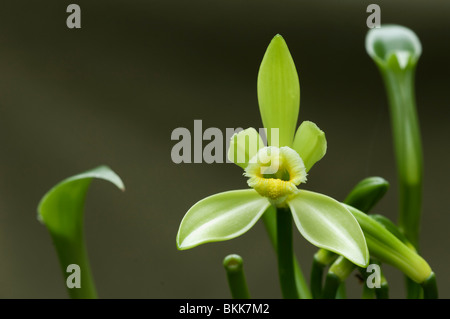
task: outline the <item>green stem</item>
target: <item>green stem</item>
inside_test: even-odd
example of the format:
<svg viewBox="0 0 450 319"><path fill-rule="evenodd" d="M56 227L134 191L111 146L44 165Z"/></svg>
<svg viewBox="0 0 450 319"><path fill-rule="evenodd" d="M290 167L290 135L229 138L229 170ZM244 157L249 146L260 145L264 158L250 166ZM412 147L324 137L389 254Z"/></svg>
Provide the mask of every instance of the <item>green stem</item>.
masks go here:
<svg viewBox="0 0 450 319"><path fill-rule="evenodd" d="M384 82L388 98L398 179L399 189L399 217L398 221L399 227L409 241L418 252L422 197L423 165L422 149L418 118L416 108L414 86L415 69L422 50L420 40L414 32L402 26L390 25L383 28L370 30L366 38L366 49L379 68ZM419 297L417 285L407 280L408 297Z"/></svg>
<svg viewBox="0 0 450 319"><path fill-rule="evenodd" d="M231 293L233 299L250 299L250 295L248 289L245 277L243 266L243 259L239 255L233 254L224 258L223 264L227 274L227 278Z"/></svg>
<svg viewBox="0 0 450 319"><path fill-rule="evenodd" d="M387 282L381 282L380 288L377 288L375 291L375 292L377 299L389 299L389 287Z"/></svg>
<svg viewBox="0 0 450 319"><path fill-rule="evenodd" d="M419 238L422 196L423 164L422 150L419 126L415 102L414 89L414 82L415 64L411 64L410 66L403 69L392 67L380 68L385 84L389 102L389 106L393 136L399 188L399 217L398 221L399 227L409 242L411 242L417 251L419 250ZM406 278L407 298L414 299L420 298L421 290L419 285Z"/></svg>
<svg viewBox="0 0 450 319"><path fill-rule="evenodd" d="M276 216L277 224L277 241L278 263L279 277L283 298L288 299L298 299L299 297L297 290L294 267L293 242L292 233L292 218L290 210L287 208L278 208Z"/></svg>
<svg viewBox="0 0 450 319"><path fill-rule="evenodd" d="M364 283L363 284L363 289L361 298L364 299L374 299L375 295L375 293L374 289L370 288Z"/></svg>
<svg viewBox="0 0 450 319"><path fill-rule="evenodd" d="M345 281L356 267L354 264L342 256L339 256L334 262L331 266L326 277L325 286L323 292L323 299L335 299L337 296L338 290Z"/></svg>
<svg viewBox="0 0 450 319"><path fill-rule="evenodd" d="M361 278L361 282L363 287L362 290L362 294L361 298L364 299L375 299L375 289L371 288L368 287L367 283L368 275L367 270L368 269L359 267L358 270L360 274ZM374 262L373 261L372 258L369 262L370 263Z"/></svg>
<svg viewBox="0 0 450 319"><path fill-rule="evenodd" d="M315 258L314 257L311 272L311 277L310 284L312 296L315 300L321 297L323 292L322 291L322 282L323 274L325 266L321 263Z"/></svg>
<svg viewBox="0 0 450 319"><path fill-rule="evenodd" d="M432 273L422 284L424 295L424 299L437 299L438 297L438 292L436 278L434 272L432 272Z"/></svg>
<svg viewBox="0 0 450 319"><path fill-rule="evenodd" d="M267 211L265 212L262 218L263 221L270 240L275 251L277 252L278 247L277 246L277 233L276 210L273 206ZM294 258L294 267L296 283L298 294L301 299L311 299L312 295L308 287L308 285L304 277L298 262L296 258Z"/></svg>
<svg viewBox="0 0 450 319"><path fill-rule="evenodd" d="M321 298L322 294L322 282L323 274L325 267L335 261L338 255L330 251L321 248L315 253L311 270L311 275L310 284L312 296L314 299Z"/></svg>
<svg viewBox="0 0 450 319"><path fill-rule="evenodd" d="M399 194L400 198L399 205L399 226L407 238L417 249L419 242L419 235L422 195L423 164L421 140L415 102L414 91L414 67L409 67L401 70L392 68L381 69L387 92L389 101L395 153L396 158L399 184Z"/></svg>
<svg viewBox="0 0 450 319"><path fill-rule="evenodd" d="M375 290L376 298L379 299L389 299L389 286L383 271L381 267L381 263L377 261L373 261L376 262L380 267L380 288L378 288Z"/></svg>
<svg viewBox="0 0 450 319"><path fill-rule="evenodd" d="M423 290L421 286L422 285L420 285L409 278L410 277L405 276L404 280L405 280L406 291L407 295L407 299L423 299Z"/></svg>
<svg viewBox="0 0 450 319"><path fill-rule="evenodd" d="M346 288L345 282L342 282L339 286L337 291L336 294L336 299L347 299Z"/></svg>
<svg viewBox="0 0 450 319"><path fill-rule="evenodd" d="M51 233L52 239L59 259L65 282L70 298L75 299L97 299L97 294L90 267L89 260L85 243L81 228L70 238L59 236L55 233ZM72 264L78 265L80 269L80 276L81 288L69 288L66 283L66 278L72 274L67 272L67 267Z"/></svg>
<svg viewBox="0 0 450 319"><path fill-rule="evenodd" d="M337 292L340 285L342 283L340 279L336 274L329 272L328 271L325 281L323 292L322 299L335 299L336 297Z"/></svg>

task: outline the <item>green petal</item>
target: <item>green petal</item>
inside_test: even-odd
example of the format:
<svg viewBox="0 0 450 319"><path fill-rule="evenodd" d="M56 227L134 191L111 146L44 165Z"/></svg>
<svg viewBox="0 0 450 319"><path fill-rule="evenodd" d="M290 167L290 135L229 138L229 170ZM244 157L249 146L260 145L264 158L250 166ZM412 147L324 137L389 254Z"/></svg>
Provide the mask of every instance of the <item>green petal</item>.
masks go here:
<svg viewBox="0 0 450 319"><path fill-rule="evenodd" d="M243 234L247 231L255 224L270 205L269 201L265 198L260 196L257 192L251 189L224 192L210 196L196 203L185 215L180 225L177 236L177 247L181 250L189 249L204 243L222 241L234 238Z"/></svg>
<svg viewBox="0 0 450 319"><path fill-rule="evenodd" d="M298 152L304 163L307 172L311 169L313 165L321 159L326 153L327 147L327 143L326 139L325 134L315 123L308 121L303 121L299 127L296 133L292 148Z"/></svg>
<svg viewBox="0 0 450 319"><path fill-rule="evenodd" d="M228 159L232 162L244 169L246 168L249 162L253 157L264 146L264 142L258 132L253 128L249 128L245 130L233 135L231 138L230 145L228 151Z"/></svg>
<svg viewBox="0 0 450 319"><path fill-rule="evenodd" d="M422 47L420 41L415 33L411 30L405 27L397 25L385 25L380 28L371 29L367 34L365 44L367 52L379 66L385 66L388 64L392 67L401 69L405 69L410 65L415 65L417 62L422 52Z"/></svg>
<svg viewBox="0 0 450 319"><path fill-rule="evenodd" d="M363 233L358 223L353 215L337 201L327 196L321 194L303 190L299 190L299 194L289 199L288 204L291 210L296 225L301 234L310 242L315 246L329 250L341 255L357 265L362 267L366 267L369 261L369 253Z"/></svg>
<svg viewBox="0 0 450 319"><path fill-rule="evenodd" d="M295 65L288 48L283 38L279 34L272 39L267 49L262 61L259 71L257 83L258 98L260 111L264 126L267 130L267 137L268 145L280 147L292 145L294 135L297 123L300 101L300 88L299 81ZM271 129L278 129L279 140L276 139L275 134Z"/></svg>

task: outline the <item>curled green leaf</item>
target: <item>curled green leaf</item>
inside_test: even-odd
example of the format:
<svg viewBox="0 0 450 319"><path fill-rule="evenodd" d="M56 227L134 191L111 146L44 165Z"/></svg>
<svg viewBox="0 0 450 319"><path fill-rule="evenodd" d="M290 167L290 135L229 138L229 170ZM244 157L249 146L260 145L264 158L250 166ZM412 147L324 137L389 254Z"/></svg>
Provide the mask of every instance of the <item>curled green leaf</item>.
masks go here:
<svg viewBox="0 0 450 319"><path fill-rule="evenodd" d="M64 276L67 277L67 267L74 264L80 267L81 288L68 288L69 295L73 298L96 298L97 295L90 268L85 244L83 228L84 204L88 189L93 179L102 179L110 182L118 187L119 189L124 190L123 180L107 166L101 166L66 179L59 183L43 196L38 206L38 220L46 226L52 238L60 263Z"/></svg>
<svg viewBox="0 0 450 319"><path fill-rule="evenodd" d="M416 64L422 52L422 47L420 41L415 33L408 28L398 25L384 25L380 28L374 28L369 31L366 37L366 50L370 57L381 67L389 65L396 68L405 69L409 64L414 65Z"/></svg>

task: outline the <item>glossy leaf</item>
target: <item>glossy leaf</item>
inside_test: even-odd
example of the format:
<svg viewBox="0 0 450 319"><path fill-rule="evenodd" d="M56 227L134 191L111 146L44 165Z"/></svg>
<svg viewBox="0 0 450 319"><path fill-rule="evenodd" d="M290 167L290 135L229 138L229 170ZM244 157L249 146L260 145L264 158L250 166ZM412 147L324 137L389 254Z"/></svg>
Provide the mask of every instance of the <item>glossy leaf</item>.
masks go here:
<svg viewBox="0 0 450 319"><path fill-rule="evenodd" d="M299 154L303 161L307 172L311 169L313 165L321 159L326 153L327 147L327 143L326 139L325 134L315 123L308 121L303 121L299 127L296 133L292 147Z"/></svg>
<svg viewBox="0 0 450 319"><path fill-rule="evenodd" d="M259 106L262 119L264 126L267 130L267 139L269 145L279 147L292 145L298 117L300 101L300 88L299 81L295 65L285 41L281 35L276 35L272 40L268 47L264 56L259 70L257 84L257 90ZM278 129L279 141L272 137L273 134L272 129Z"/></svg>
<svg viewBox="0 0 450 319"><path fill-rule="evenodd" d="M88 189L91 182L94 178L106 180L116 185L119 189L124 190L124 186L119 176L114 173L108 166L101 166L80 174L71 177L64 180L51 189L41 200L38 207L38 218L47 228L52 238L60 263L64 276L67 277L67 267L72 264L76 264L80 267L81 277L81 288L77 288L67 289L72 298L96 298L97 296L90 269L84 237L83 226L84 204Z"/></svg>
<svg viewBox="0 0 450 319"><path fill-rule="evenodd" d="M298 195L294 196L288 200L288 204L291 210L296 226L302 235L315 246L326 249L341 255L357 265L362 267L366 267L369 259L369 255L365 239L362 231L356 220L348 210L335 200L327 196L321 194L303 190L300 190Z"/></svg>
<svg viewBox="0 0 450 319"><path fill-rule="evenodd" d="M210 196L196 203L185 215L180 225L177 236L177 247L181 250L189 249L204 243L222 241L234 238L243 234L251 228L259 219L270 205L270 203L266 198L262 197L255 191L251 189L224 192Z"/></svg>

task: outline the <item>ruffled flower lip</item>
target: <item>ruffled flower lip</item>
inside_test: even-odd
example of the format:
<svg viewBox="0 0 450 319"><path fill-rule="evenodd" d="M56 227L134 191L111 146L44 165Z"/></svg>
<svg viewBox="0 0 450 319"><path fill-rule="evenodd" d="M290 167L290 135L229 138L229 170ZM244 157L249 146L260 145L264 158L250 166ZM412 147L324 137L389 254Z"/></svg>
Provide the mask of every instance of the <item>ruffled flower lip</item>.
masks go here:
<svg viewBox="0 0 450 319"><path fill-rule="evenodd" d="M305 183L307 175L303 161L297 152L288 147L280 147L268 146L260 149L256 155L251 159L245 171L244 175L249 178L247 182L249 186L253 188L262 196L266 197L274 203L277 204L284 202L287 197L298 192L297 186L301 183Z"/></svg>

